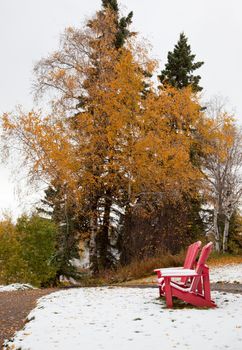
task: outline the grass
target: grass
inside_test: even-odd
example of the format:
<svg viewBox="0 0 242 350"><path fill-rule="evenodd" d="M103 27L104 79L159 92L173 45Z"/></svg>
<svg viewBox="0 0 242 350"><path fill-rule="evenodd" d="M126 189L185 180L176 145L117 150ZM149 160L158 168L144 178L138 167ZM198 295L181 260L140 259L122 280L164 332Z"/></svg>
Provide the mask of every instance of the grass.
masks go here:
<svg viewBox="0 0 242 350"><path fill-rule="evenodd" d="M155 257L145 258L141 261L135 260L128 265L124 266L120 266L116 269L103 271L96 277L85 276L81 281L81 284L87 286L108 285L117 284L150 276L154 269L164 267L162 268L173 266L179 266L183 265L185 253L181 253L177 255L159 253Z"/></svg>
<svg viewBox="0 0 242 350"><path fill-rule="evenodd" d="M154 257L145 258L141 261L136 260L132 262L126 266L121 266L115 271L109 271L105 273L104 277L108 278L112 278L119 282L127 281L144 277L148 276L152 273L154 269L158 268L163 267L163 268L173 266L182 266L184 259L184 252L178 255L164 254L162 253Z"/></svg>
<svg viewBox="0 0 242 350"><path fill-rule="evenodd" d="M120 266L115 270L108 270L104 271L95 277L86 276L80 281L82 286L100 286L118 284L125 282L134 281L139 280L143 278L149 277L153 274L153 270L157 268L162 268L174 266L182 266L184 262L185 252L175 255L160 253L155 256L156 257L145 258L141 261L136 260L126 266ZM224 254L213 253L209 259L208 264L210 266L221 266L225 265L230 264L242 263L242 255ZM141 285L144 281L140 280Z"/></svg>
<svg viewBox="0 0 242 350"><path fill-rule="evenodd" d="M215 252L213 252L208 262L209 266L221 266L229 264L237 264L242 263L242 255L228 254L229 253L219 254Z"/></svg>

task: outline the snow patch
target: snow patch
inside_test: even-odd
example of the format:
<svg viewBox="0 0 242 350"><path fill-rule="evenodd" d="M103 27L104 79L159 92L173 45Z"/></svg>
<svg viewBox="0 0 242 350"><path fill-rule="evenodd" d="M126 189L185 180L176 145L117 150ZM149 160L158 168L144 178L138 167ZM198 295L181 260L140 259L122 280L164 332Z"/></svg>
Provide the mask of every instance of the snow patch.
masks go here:
<svg viewBox="0 0 242 350"><path fill-rule="evenodd" d="M235 283L241 283L242 285L242 264L229 264L231 265L226 265L219 267L210 268L210 281L214 283L218 282Z"/></svg>
<svg viewBox="0 0 242 350"><path fill-rule="evenodd" d="M37 308L30 313L28 317L31 321L25 325L25 329L17 332L13 340L5 345L4 349L19 348L23 350L41 350L45 349L52 350L80 349L91 350L97 349L114 350L132 349L147 350L173 349L210 350L219 349L242 350L242 295L213 292L213 298L218 305L217 309L198 309L194 308L174 309L166 309L164 299L158 299L158 289L152 288L139 289L135 288L108 287L98 288L88 288L63 290L41 298L38 303Z"/></svg>
<svg viewBox="0 0 242 350"><path fill-rule="evenodd" d="M15 291L31 289L35 289L32 285L28 284L13 283L15 284L5 285L0 285L0 292L4 292Z"/></svg>

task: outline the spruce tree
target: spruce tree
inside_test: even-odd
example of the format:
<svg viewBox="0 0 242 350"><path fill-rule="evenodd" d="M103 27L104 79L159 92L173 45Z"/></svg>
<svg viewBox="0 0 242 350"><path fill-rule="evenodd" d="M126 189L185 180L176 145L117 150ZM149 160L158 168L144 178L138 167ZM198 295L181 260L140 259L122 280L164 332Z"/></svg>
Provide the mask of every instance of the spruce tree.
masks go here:
<svg viewBox="0 0 242 350"><path fill-rule="evenodd" d="M118 12L119 10L117 0L102 0L102 4L103 8L105 8L110 7L113 11Z"/></svg>
<svg viewBox="0 0 242 350"><path fill-rule="evenodd" d="M56 277L62 275L76 277L76 270L71 262L73 258L79 258L79 252L78 243L83 234L89 230L87 217L85 217L79 213L76 207L76 202L68 194L64 185L56 179L51 182L51 184L45 191L45 197L41 201L41 206L37 208L38 213L51 218L56 225L57 229L55 253L53 259L58 267Z"/></svg>
<svg viewBox="0 0 242 350"><path fill-rule="evenodd" d="M191 53L191 48L189 44L188 45L188 40L184 33L181 33L178 41L172 53L170 50L167 57L168 62L166 63L165 68L158 77L163 85L169 84L179 89L186 87L190 85L192 86L194 92L198 92L202 90L202 86L199 86L199 82L201 78L200 75L193 75L193 72L202 66L205 63L201 61L197 62L194 62L195 58L195 55Z"/></svg>
<svg viewBox="0 0 242 350"><path fill-rule="evenodd" d="M128 27L129 27L132 22L133 13L132 11L126 16L128 17L121 17L120 19L119 13L119 9L118 5L117 0L102 0L102 6L104 11L107 8L111 8L112 12L113 10L116 15L117 19L117 30L116 39L114 44L117 49L121 48L124 44L126 40L132 33L130 32Z"/></svg>
<svg viewBox="0 0 242 350"><path fill-rule="evenodd" d="M196 55L192 54L190 45L188 43L188 39L183 32L181 33L178 41L174 48L173 52L169 51L167 57L167 62L164 69L158 77L163 86L167 84L171 85L176 88L181 89L191 85L194 92L200 92L203 88L198 84L201 78L200 75L193 75L193 72L201 67L205 63L201 61L195 62ZM191 238L197 239L202 234L204 227L200 215L202 205L202 201L198 193L196 200L185 193L183 199L183 205L187 208L189 208L189 213L187 219L187 232L191 233ZM191 161L195 167L199 167L199 164L197 150L191 147L190 153ZM173 127L177 128L175 123Z"/></svg>

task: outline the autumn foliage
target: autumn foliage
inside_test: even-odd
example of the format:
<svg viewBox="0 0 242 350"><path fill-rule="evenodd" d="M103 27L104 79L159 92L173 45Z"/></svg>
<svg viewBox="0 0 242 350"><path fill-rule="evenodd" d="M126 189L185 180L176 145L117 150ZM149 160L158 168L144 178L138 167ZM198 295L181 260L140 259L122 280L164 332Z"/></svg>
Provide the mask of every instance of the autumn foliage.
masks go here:
<svg viewBox="0 0 242 350"><path fill-rule="evenodd" d="M84 29L68 28L62 37L59 50L39 62L35 68L35 91L38 98L47 93L51 92L51 112L46 116L44 111L24 113L21 109L16 113L3 115L5 146L10 148L17 143L20 145L25 167L28 167L30 178L46 180L49 184L56 182L65 188L65 195L73 209L88 219L82 234L89 239L91 268L96 272L111 265L109 245L112 234L112 213L115 207L121 208L122 216L130 215L134 207L144 199L157 204L160 209L167 203L174 206L183 201L185 194L195 198L204 184L204 175L200 168L201 158L213 148L208 138L214 127L212 122L201 109L199 98L190 86L179 90L169 85L158 89L152 78L158 63L150 58L145 45L138 42L133 34L126 37L125 44L120 47L114 45L117 35L117 14L108 7L88 22Z"/></svg>

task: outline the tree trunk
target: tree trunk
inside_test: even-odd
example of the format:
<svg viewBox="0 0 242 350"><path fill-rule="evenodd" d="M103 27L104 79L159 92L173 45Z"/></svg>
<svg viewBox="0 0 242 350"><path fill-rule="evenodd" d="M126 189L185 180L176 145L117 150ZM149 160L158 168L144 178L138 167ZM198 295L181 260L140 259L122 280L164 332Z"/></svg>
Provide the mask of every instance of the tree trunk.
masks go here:
<svg viewBox="0 0 242 350"><path fill-rule="evenodd" d="M225 253L227 251L228 247L228 240L229 230L230 218L226 216L225 217L224 231L223 234L223 253Z"/></svg>
<svg viewBox="0 0 242 350"><path fill-rule="evenodd" d="M120 247L120 261L121 265L126 265L131 262L131 257L132 255L131 250L133 253L132 245L131 240L132 242L132 235L130 234L132 225L133 225L132 218L132 212L129 203L125 206L125 211L123 217L123 225L119 243Z"/></svg>
<svg viewBox="0 0 242 350"><path fill-rule="evenodd" d="M220 234L218 220L218 212L217 208L214 208L214 230L215 244L215 248L216 252L220 252Z"/></svg>
<svg viewBox="0 0 242 350"><path fill-rule="evenodd" d="M100 270L104 270L110 267L111 263L111 262L108 256L109 237L110 219L111 206L112 204L111 195L110 191L107 191L105 201L104 213L103 220L103 224L98 235L98 258L99 268Z"/></svg>
<svg viewBox="0 0 242 350"><path fill-rule="evenodd" d="M99 270L98 268L97 251L97 206L94 207L96 208L92 208L91 221L90 219L91 233L89 244L89 251L90 269L92 274L98 274Z"/></svg>

